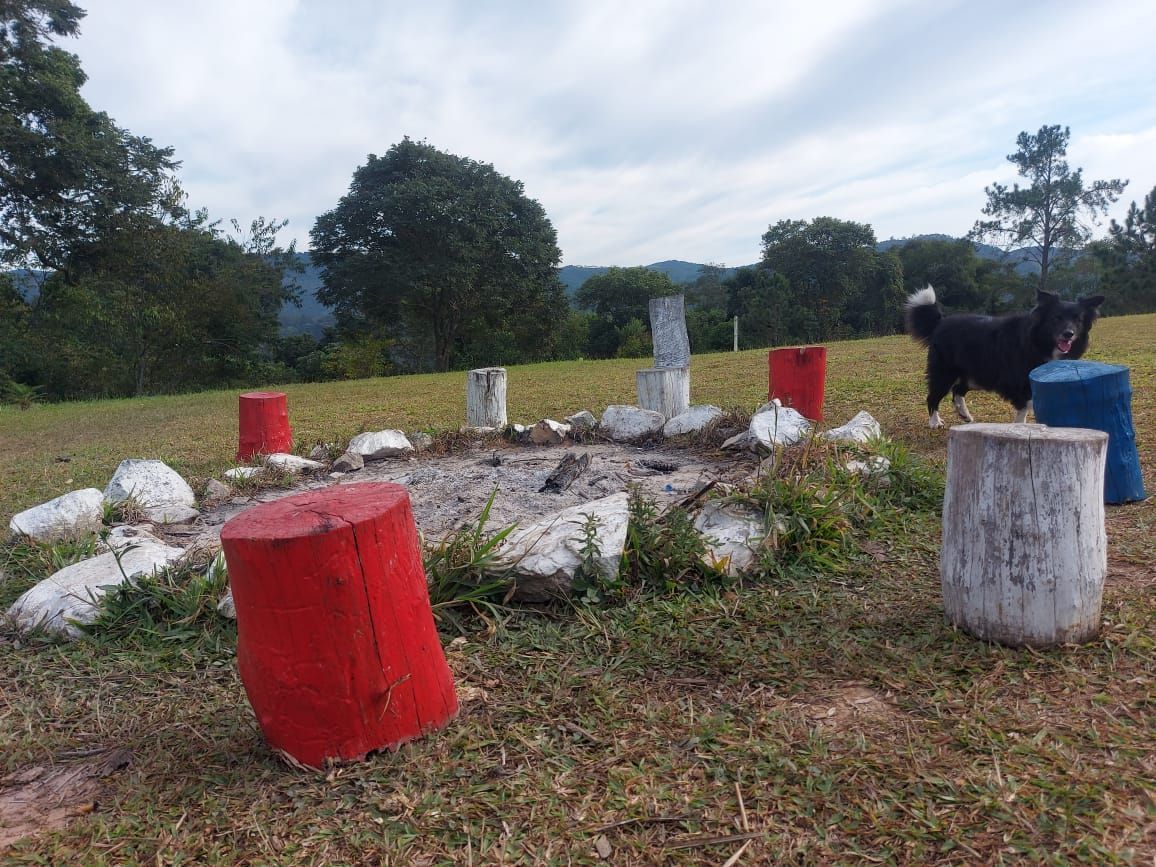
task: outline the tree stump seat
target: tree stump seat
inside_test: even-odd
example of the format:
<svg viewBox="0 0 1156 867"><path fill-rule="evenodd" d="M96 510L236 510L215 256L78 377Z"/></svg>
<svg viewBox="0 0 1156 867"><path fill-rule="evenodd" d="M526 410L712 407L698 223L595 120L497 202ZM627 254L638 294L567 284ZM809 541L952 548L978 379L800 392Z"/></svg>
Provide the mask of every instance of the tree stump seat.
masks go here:
<svg viewBox="0 0 1156 867"><path fill-rule="evenodd" d="M1106 570L1106 538L1102 492L1107 435L1100 431L1027 424L967 424L950 429L940 568L946 619L978 638L1012 646L1048 647L1091 640L1099 633L1102 591Z"/></svg>
<svg viewBox="0 0 1156 867"><path fill-rule="evenodd" d="M286 394L279 392L250 392L239 395L238 404L239 433L236 460L244 463L256 455L291 452L293 445L293 436L288 417Z"/></svg>
<svg viewBox="0 0 1156 867"><path fill-rule="evenodd" d="M248 697L268 743L305 765L319 768L329 761L358 759L374 749L392 748L446 725L458 712L453 682L432 617L418 536L407 491L400 484L361 483L305 492L255 507L228 520L220 533L238 620L237 665Z"/></svg>
<svg viewBox="0 0 1156 867"><path fill-rule="evenodd" d="M1038 422L1055 427L1071 427L1101 430L1108 434L1104 489L1105 502L1115 504L1145 499L1145 493L1131 410L1132 391L1128 367L1078 360L1051 361L1033 370L1030 375L1034 416Z"/></svg>

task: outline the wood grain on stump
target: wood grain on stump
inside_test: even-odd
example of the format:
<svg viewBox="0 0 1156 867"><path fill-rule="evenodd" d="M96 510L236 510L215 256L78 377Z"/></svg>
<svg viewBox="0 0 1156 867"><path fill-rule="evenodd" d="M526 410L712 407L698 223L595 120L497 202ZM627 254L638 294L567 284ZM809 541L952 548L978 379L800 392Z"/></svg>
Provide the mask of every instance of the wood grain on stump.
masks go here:
<svg viewBox="0 0 1156 867"><path fill-rule="evenodd" d="M227 521L221 534L236 610L238 633L237 660L241 678L260 725L270 745L306 765L320 767L328 760L358 759L373 750L399 745L445 725L458 712L453 683L432 617L419 541L406 489L391 483L364 483L307 492L258 506Z"/></svg>
<svg viewBox="0 0 1156 867"><path fill-rule="evenodd" d="M1102 497L1107 435L1100 431L1058 428L1027 424L967 424L950 430L940 570L947 620L979 638L1013 646L1044 647L1091 640L1099 633L1103 583L1106 571L1106 537Z"/></svg>
<svg viewBox="0 0 1156 867"><path fill-rule="evenodd" d="M467 376L467 426L478 428L498 428L505 427L507 423L506 397L507 393L507 372L505 368L493 367L470 370Z"/></svg>
<svg viewBox="0 0 1156 867"><path fill-rule="evenodd" d="M277 392L250 392L239 395L239 434L236 460L244 462L256 455L292 452L293 436L288 417L286 394Z"/></svg>

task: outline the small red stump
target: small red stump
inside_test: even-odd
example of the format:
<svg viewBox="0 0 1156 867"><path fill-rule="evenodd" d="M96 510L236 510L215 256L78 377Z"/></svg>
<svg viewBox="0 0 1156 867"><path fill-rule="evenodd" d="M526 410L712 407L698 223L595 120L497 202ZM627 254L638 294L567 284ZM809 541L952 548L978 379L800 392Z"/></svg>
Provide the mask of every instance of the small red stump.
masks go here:
<svg viewBox="0 0 1156 867"><path fill-rule="evenodd" d="M815 421L821 421L824 397L826 362L826 348L821 346L774 349L769 352L769 383L768 400L778 398L784 406L792 407L806 418Z"/></svg>
<svg viewBox="0 0 1156 867"><path fill-rule="evenodd" d="M391 748L447 725L458 709L453 682L432 617L419 541L406 488L391 483L362 483L308 492L260 505L229 520L220 533L236 610L238 631L237 664L246 692L268 742L307 766L322 767L327 760L353 760L382 747Z"/></svg>
<svg viewBox="0 0 1156 867"><path fill-rule="evenodd" d="M247 461L255 454L271 454L292 451L293 437L288 418L286 394L276 392L250 392L239 395L239 443L236 460Z"/></svg>

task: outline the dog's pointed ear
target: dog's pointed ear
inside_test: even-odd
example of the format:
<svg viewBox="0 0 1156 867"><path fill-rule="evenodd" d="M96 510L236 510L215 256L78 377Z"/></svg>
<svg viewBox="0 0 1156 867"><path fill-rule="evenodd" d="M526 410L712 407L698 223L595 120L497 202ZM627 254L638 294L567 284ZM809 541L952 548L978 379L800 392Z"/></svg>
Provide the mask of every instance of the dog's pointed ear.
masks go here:
<svg viewBox="0 0 1156 867"><path fill-rule="evenodd" d="M1078 303L1083 306L1090 309L1097 309L1105 300L1105 296L1101 295L1096 295L1085 298L1079 298Z"/></svg>
<svg viewBox="0 0 1156 867"><path fill-rule="evenodd" d="M1038 289L1036 295L1036 304L1042 306L1055 303L1060 300L1058 294L1053 293L1042 289Z"/></svg>

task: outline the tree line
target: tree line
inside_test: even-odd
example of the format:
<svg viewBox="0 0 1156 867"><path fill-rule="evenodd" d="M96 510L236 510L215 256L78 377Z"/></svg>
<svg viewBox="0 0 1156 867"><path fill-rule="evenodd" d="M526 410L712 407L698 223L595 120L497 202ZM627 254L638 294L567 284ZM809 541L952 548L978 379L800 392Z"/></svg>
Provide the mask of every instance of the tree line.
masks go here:
<svg viewBox="0 0 1156 867"><path fill-rule="evenodd" d="M947 308L995 313L1024 307L1039 286L1070 295L1103 292L1110 313L1156 310L1156 189L1096 242L1090 228L1124 192L1125 180L1087 181L1065 162L1069 131L1056 125L1020 135L1011 160L1025 183L989 186L983 216L966 239L918 238L880 250L871 225L829 217L777 221L762 236L762 259L730 276L720 265L708 264L688 287L646 268L614 268L583 283L571 304L558 278L561 251L549 216L519 183L486 164L405 138L354 171L348 192L311 227L311 256L323 271L318 298L334 310L335 324L322 339L279 335L278 312L299 299L299 259L276 239L286 222L267 217L223 223L187 206L173 151L122 129L83 99L80 60L54 43L77 34L84 12L67 0L0 1L0 262L9 269L0 278L0 400L26 404L34 400L121 396L578 358L650 355L648 304L651 297L684 292L693 352L730 349L733 317L738 316L743 348L889 334L898 329L904 295L930 282ZM1036 260L1036 275L976 254L979 239L1026 251Z"/></svg>

